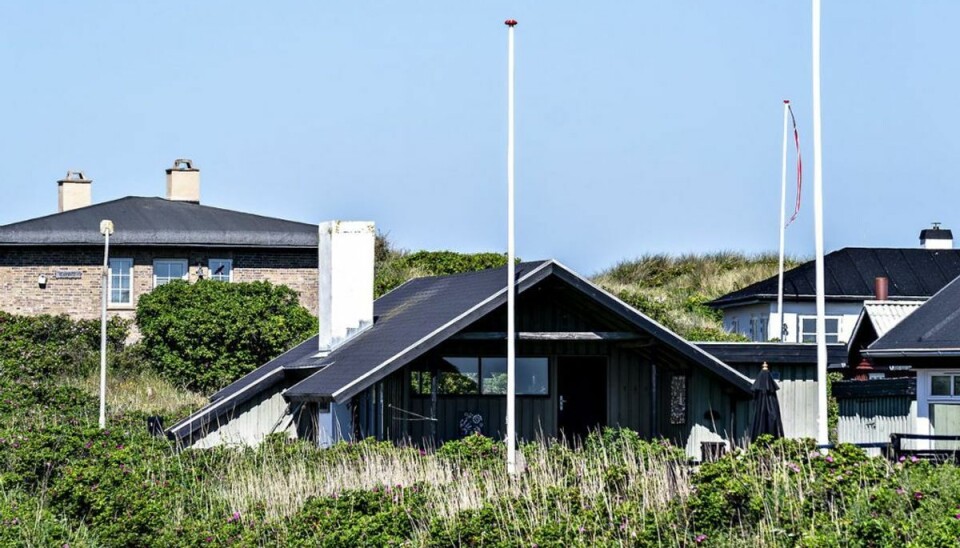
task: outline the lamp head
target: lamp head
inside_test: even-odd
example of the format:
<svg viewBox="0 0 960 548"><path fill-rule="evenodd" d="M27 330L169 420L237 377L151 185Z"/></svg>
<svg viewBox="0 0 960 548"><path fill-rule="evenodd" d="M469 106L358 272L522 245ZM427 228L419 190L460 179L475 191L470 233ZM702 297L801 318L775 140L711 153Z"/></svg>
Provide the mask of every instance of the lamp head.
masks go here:
<svg viewBox="0 0 960 548"><path fill-rule="evenodd" d="M113 234L114 230L114 226L112 220L102 220L100 224L100 233L105 236L108 235Z"/></svg>

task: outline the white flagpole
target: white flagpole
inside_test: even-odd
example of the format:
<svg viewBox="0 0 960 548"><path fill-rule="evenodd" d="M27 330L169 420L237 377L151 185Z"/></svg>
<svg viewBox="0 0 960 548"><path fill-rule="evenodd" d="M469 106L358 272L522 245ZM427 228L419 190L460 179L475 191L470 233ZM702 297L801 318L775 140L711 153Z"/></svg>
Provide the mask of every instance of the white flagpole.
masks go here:
<svg viewBox="0 0 960 548"><path fill-rule="evenodd" d="M783 294L784 259L785 247L785 214L786 202L787 150L788 132L789 100L784 100L783 115L783 135L782 158L781 194L780 207L779 240L779 271L778 282L777 329L778 331L777 338L784 343Z"/></svg>
<svg viewBox="0 0 960 548"><path fill-rule="evenodd" d="M516 329L515 324L515 234L514 211L514 188L515 184L514 171L514 107L514 31L517 21L508 20L504 22L508 27L508 144L507 149L508 217L507 298L507 374L506 417L507 470L509 474L517 474L516 450L515 403L515 385L516 381L515 358Z"/></svg>
<svg viewBox="0 0 960 548"><path fill-rule="evenodd" d="M814 201L815 239L816 321L818 400L818 431L817 440L820 445L829 443L827 400L827 357L825 337L825 290L824 267L822 166L822 129L821 125L820 34L821 0L812 0L812 40L813 94L813 133L814 155Z"/></svg>

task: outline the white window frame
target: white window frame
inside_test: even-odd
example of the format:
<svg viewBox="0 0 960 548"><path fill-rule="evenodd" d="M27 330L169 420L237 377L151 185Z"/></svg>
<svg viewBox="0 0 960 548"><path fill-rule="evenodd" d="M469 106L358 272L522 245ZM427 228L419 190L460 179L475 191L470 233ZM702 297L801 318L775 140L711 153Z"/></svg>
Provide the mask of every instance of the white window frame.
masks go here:
<svg viewBox="0 0 960 548"><path fill-rule="evenodd" d="M232 259L215 258L211 258L207 260L208 279L213 280L219 280L214 273L215 270L214 265L215 262L225 264L229 271L226 279L220 279L220 281L233 282L233 268Z"/></svg>
<svg viewBox="0 0 960 548"><path fill-rule="evenodd" d="M803 343L805 336L807 333L803 328L804 320L817 320L815 315L798 315L797 338L797 342ZM842 328L842 316L829 315L825 317L825 325L827 320L837 320L837 329L835 333L837 338L836 343L845 342L841 340ZM825 330L825 338L833 333ZM816 337L815 328L812 333L815 343ZM828 344L835 344L828 342Z"/></svg>
<svg viewBox="0 0 960 548"><path fill-rule="evenodd" d="M184 268L184 274L180 279L187 281L189 277L189 265L187 259L155 259L153 262L153 287L155 288L159 287L158 283L157 268L158 264L163 263L175 263L182 264ZM173 281L173 279L169 279L166 281Z"/></svg>
<svg viewBox="0 0 960 548"><path fill-rule="evenodd" d="M108 308L128 308L133 306L134 296L134 286L133 282L134 276L134 262L132 258L120 257L116 257L108 259L108 285L107 289L108 299ZM114 262L122 262L127 262L129 266L128 275L130 282L130 292L129 301L125 302L117 302L113 301L113 279L114 271L113 266Z"/></svg>
<svg viewBox="0 0 960 548"><path fill-rule="evenodd" d="M960 394L954 394L954 381L951 377L951 395L932 396L932 377L937 376L949 376L953 377L960 376L960 369L932 369L930 370L918 370L916 376L917 404L914 431L919 434L932 435L936 433L930 418L930 404L942 403L960 405ZM928 440L917 440L917 449L931 449L932 442Z"/></svg>

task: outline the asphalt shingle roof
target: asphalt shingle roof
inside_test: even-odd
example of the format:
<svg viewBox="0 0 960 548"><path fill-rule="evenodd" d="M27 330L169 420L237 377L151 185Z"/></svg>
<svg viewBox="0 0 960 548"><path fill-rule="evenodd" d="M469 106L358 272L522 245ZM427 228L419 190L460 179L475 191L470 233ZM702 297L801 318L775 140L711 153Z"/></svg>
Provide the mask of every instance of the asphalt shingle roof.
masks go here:
<svg viewBox="0 0 960 548"><path fill-rule="evenodd" d="M99 231L100 220L111 219L116 227L110 241L114 245L167 246L315 248L318 244L318 229L317 225L268 217L180 201L174 201L156 197L127 197L11 224L0 226L0 246L69 245L102 245L103 237Z"/></svg>
<svg viewBox="0 0 960 548"><path fill-rule="evenodd" d="M864 350L863 354L874 357L893 356L919 356L960 355L960 277L950 283L917 309Z"/></svg>
<svg viewBox="0 0 960 548"><path fill-rule="evenodd" d="M887 277L889 281L889 297L894 299L905 298L923 298L931 296L960 274L960 249L884 248L844 248L828 254L824 257L825 291L828 299L866 300L874 297L874 283L876 277ZM784 297L789 300L812 300L815 296L815 261L810 261L784 273ZM719 308L755 301L775 300L777 296L778 277L773 276L712 301L710 305Z"/></svg>
<svg viewBox="0 0 960 548"><path fill-rule="evenodd" d="M310 358L293 365L303 367L313 364L321 368L317 372L289 389L285 394L289 400L320 398L331 398L335 401L343 401L395 370L426 352L473 321L503 305L506 299L506 278L505 267L467 274L415 279L376 301L374 325L356 336L321 360ZM649 333L680 354L748 393L751 381L714 357L691 344L554 261L542 261L517 265L517 284L519 293L551 276L556 276L582 291L641 330Z"/></svg>

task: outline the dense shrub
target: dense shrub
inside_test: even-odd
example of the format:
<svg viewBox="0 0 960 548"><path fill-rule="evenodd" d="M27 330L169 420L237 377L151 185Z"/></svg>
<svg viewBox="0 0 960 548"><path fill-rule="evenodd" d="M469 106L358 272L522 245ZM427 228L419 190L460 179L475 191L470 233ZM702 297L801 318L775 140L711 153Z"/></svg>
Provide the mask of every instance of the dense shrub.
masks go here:
<svg viewBox="0 0 960 548"><path fill-rule="evenodd" d="M99 320L74 320L65 315L21 316L0 312L0 372L13 377L61 375L65 374L83 375L95 368L99 358L101 325ZM129 334L129 321L114 317L109 320L107 328L108 352L117 353L122 351Z"/></svg>
<svg viewBox="0 0 960 548"><path fill-rule="evenodd" d="M299 304L297 294L286 286L276 286L266 282L232 283L205 280L192 284L178 281L164 285L139 298L135 319L142 335L144 351L152 367L175 383L199 390L217 389L233 381L315 333L317 321Z"/></svg>
<svg viewBox="0 0 960 548"><path fill-rule="evenodd" d="M410 487L381 485L370 490L348 490L331 497L316 497L306 502L301 510L291 521L288 545L303 546L396 546L408 544L413 534L413 524L424 519L425 510L424 505L423 486L415 485Z"/></svg>
<svg viewBox="0 0 960 548"><path fill-rule="evenodd" d="M418 277L455 274L501 267L506 264L506 255L497 253L461 253L449 251L422 251L410 253L393 248L385 234L377 234L375 251L375 296L379 297L410 279Z"/></svg>

